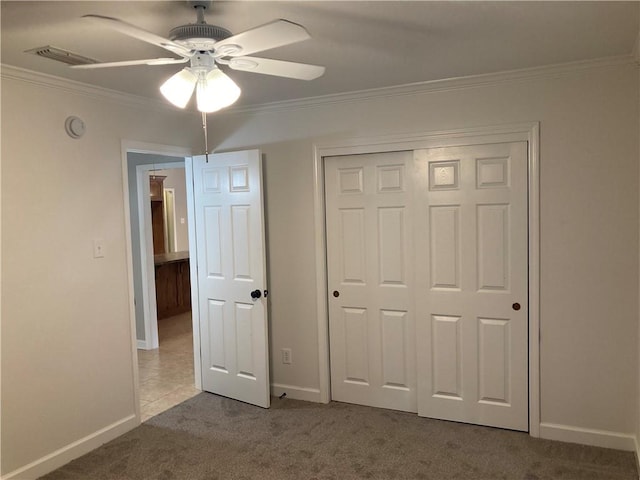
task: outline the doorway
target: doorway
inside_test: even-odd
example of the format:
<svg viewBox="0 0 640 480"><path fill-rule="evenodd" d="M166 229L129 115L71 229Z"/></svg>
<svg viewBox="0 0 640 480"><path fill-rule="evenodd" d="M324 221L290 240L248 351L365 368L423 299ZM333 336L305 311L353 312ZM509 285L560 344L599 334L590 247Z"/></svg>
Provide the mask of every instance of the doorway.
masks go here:
<svg viewBox="0 0 640 480"><path fill-rule="evenodd" d="M184 157L128 151L127 155L133 280L134 286L138 368L138 403L142 422L198 393L194 371L193 323L190 306L189 240Z"/></svg>

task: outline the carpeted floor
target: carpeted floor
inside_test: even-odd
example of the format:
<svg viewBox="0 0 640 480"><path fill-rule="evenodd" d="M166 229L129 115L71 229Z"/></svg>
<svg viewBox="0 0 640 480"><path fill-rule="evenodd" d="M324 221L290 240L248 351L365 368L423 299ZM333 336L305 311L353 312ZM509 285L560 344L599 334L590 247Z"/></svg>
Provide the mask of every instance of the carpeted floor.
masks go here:
<svg viewBox="0 0 640 480"><path fill-rule="evenodd" d="M325 405L285 399L273 399L272 408L266 410L210 394L202 393L151 419L132 431L44 477L45 480L162 479L188 480L243 479L279 480L298 479L434 479L513 479L638 480L634 453L536 439L523 433L421 418L413 414L338 403Z"/></svg>

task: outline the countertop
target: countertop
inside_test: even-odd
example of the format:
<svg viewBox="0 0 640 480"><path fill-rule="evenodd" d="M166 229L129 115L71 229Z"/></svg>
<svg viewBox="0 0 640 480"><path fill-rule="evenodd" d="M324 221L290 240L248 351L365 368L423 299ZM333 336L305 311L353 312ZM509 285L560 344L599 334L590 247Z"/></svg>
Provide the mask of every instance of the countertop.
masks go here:
<svg viewBox="0 0 640 480"><path fill-rule="evenodd" d="M189 251L179 251L181 252L176 252L154 255L154 265L158 266L176 262L184 261L189 259Z"/></svg>

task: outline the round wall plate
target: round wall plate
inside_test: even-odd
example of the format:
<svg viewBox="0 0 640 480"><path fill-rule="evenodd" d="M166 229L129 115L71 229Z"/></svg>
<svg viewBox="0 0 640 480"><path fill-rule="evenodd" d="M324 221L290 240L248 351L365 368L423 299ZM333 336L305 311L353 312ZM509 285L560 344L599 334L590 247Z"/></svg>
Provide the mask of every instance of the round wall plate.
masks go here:
<svg viewBox="0 0 640 480"><path fill-rule="evenodd" d="M76 139L82 137L85 132L86 128L84 123L79 117L75 116L69 116L65 122L65 130L70 137Z"/></svg>

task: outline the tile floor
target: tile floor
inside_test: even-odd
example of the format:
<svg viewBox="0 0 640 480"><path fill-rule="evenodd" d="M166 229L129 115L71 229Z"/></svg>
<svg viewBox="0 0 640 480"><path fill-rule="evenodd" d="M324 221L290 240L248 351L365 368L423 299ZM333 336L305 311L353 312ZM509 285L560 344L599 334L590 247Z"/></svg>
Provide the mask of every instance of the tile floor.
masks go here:
<svg viewBox="0 0 640 480"><path fill-rule="evenodd" d="M159 320L158 329L160 348L155 350L138 350L139 379L140 385L141 418L143 422L156 415L200 393L194 386L193 343L191 316L191 312L184 314Z"/></svg>

